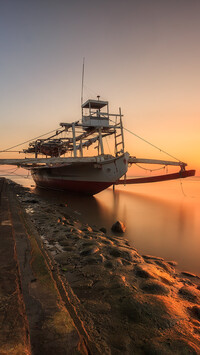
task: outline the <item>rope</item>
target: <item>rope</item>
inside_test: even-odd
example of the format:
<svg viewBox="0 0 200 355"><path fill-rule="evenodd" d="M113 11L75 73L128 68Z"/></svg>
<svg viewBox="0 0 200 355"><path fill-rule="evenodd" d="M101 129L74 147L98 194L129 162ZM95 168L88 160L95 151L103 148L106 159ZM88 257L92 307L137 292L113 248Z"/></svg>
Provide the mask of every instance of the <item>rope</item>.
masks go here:
<svg viewBox="0 0 200 355"><path fill-rule="evenodd" d="M35 140L40 138L46 135L54 132L60 129L60 128L56 129L55 129L51 131L39 136L28 140L24 142L8 148L0 151L0 153L2 152L6 152L11 149L15 148L22 145Z"/></svg>
<svg viewBox="0 0 200 355"><path fill-rule="evenodd" d="M150 145L161 152L180 162L181 162L180 160L167 152L158 147L145 139L138 135L128 129L124 127L122 128L128 132L141 140ZM111 122L115 124L115 122L114 121L110 119Z"/></svg>
<svg viewBox="0 0 200 355"><path fill-rule="evenodd" d="M164 166L160 168L153 169L145 168L136 163L133 165L135 165L144 170L149 171L151 172L165 169L165 166Z"/></svg>
<svg viewBox="0 0 200 355"><path fill-rule="evenodd" d="M20 168L18 167L12 171L5 170L4 172L6 173L0 175L1 176L16 176L28 179L29 177L30 179L30 172L28 171L27 175L17 174L16 175L15 171Z"/></svg>
<svg viewBox="0 0 200 355"><path fill-rule="evenodd" d="M187 196L184 191L183 186L181 179L179 179L180 181L180 185L182 193L184 197L188 197Z"/></svg>
<svg viewBox="0 0 200 355"><path fill-rule="evenodd" d="M12 173L13 167L9 169L4 169L6 170L2 169L4 170L0 170L1 173L3 171L7 173ZM14 170L16 170L15 168Z"/></svg>
<svg viewBox="0 0 200 355"><path fill-rule="evenodd" d="M96 96L97 98L99 96L99 92L97 92L92 89L85 84L83 85L84 91L86 88L86 96L90 96L89 97L92 95ZM100 94L101 100L105 100L104 97L103 98Z"/></svg>
<svg viewBox="0 0 200 355"><path fill-rule="evenodd" d="M18 167L13 170L14 171L7 170L3 171L6 173L2 175L0 175L1 176L6 176L4 175L9 176L14 176L11 174L15 173L15 172L18 168ZM12 175L7 175L10 174ZM16 173L15 175L17 175ZM7 173L9 174L6 174Z"/></svg>
<svg viewBox="0 0 200 355"><path fill-rule="evenodd" d="M99 94L97 92L90 88L86 85L84 83L84 90L85 88L87 92L87 96L89 91L89 96L91 94L96 96Z"/></svg>
<svg viewBox="0 0 200 355"><path fill-rule="evenodd" d="M9 153L19 153L19 154L24 152L22 151L15 150L17 151L13 150L6 151ZM4 152L5 151L0 151L0 152Z"/></svg>

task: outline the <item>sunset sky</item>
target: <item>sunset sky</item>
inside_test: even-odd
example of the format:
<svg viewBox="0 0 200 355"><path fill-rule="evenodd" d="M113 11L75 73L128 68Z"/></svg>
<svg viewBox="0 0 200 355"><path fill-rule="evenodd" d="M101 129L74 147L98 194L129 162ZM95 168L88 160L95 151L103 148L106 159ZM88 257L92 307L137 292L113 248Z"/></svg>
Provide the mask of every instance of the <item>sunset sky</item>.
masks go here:
<svg viewBox="0 0 200 355"><path fill-rule="evenodd" d="M192 168L196 168L200 174L200 0L104 0L100 1L78 0L0 0L0 128L0 151L11 146L57 128L60 122L70 122L80 119L81 77L83 57L85 57L84 99L95 98L97 94L110 102L110 111L117 111L120 106L124 115L124 124L127 128L184 161ZM127 133L126 138L126 150L137 157L168 158ZM1 153L0 158L15 156Z"/></svg>

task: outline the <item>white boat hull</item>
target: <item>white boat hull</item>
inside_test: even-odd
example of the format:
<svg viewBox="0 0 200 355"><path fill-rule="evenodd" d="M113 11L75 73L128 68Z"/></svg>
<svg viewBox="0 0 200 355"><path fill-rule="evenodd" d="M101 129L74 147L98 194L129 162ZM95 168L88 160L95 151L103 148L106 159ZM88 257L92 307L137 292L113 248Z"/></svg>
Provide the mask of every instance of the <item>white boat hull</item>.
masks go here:
<svg viewBox="0 0 200 355"><path fill-rule="evenodd" d="M104 156L98 163L90 162L81 162L81 158L78 163L77 161L65 165L46 167L32 168L31 171L34 180L37 186L48 189L67 190L73 192L81 192L81 193L93 195L105 189L113 184L121 178L127 172L129 155L128 153L124 153L122 156L109 158L104 159Z"/></svg>

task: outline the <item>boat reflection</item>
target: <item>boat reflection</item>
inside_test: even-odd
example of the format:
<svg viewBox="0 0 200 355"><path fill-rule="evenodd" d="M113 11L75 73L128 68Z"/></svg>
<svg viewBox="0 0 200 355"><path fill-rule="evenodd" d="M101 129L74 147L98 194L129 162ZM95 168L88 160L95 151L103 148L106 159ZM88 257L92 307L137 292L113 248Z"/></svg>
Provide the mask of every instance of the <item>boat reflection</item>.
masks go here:
<svg viewBox="0 0 200 355"><path fill-rule="evenodd" d="M109 212L105 213L106 207L104 208L100 202L93 196L82 195L71 193L64 191L47 190L35 187L32 192L39 195L47 201L51 203L64 204L68 207L74 211L80 221L87 223L92 226L96 226L101 227L109 224Z"/></svg>

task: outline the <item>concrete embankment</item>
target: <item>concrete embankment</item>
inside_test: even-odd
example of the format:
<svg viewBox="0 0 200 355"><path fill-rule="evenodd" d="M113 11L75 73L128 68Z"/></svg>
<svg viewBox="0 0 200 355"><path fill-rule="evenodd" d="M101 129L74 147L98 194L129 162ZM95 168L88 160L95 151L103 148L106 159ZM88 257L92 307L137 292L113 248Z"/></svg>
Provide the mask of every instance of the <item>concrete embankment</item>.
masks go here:
<svg viewBox="0 0 200 355"><path fill-rule="evenodd" d="M4 181L4 192L1 196L2 203L1 226L1 249L5 238L11 249L16 247L16 252L10 258L16 262L10 272L15 276L18 289L16 296L16 314L20 314L18 323L14 323L13 328L21 329L21 337L16 337L16 345L24 349L24 353L59 354L88 353L95 354L182 354L200 354L200 276L177 270L174 262L148 255L140 255L137 250L130 246L123 236L110 236L97 228L79 222L75 214L65 205L49 204L39 196L35 195L28 190L12 182ZM2 331L0 352L5 345L3 332ZM4 227L10 227L10 234L6 237ZM6 321L4 321L7 338L12 329L6 328ZM8 203L7 215L2 213L6 207L6 198ZM9 298L9 290L3 289L5 296ZM13 269L18 270L15 275ZM4 300L2 295L2 305Z"/></svg>
<svg viewBox="0 0 200 355"><path fill-rule="evenodd" d="M12 188L5 179L0 179L1 204L0 227L0 318L1 322L0 337L0 354L67 354L87 354L90 352L84 337L84 330L75 325L76 319L70 315L65 301L62 297L57 284L53 275L54 267L39 242L37 234L32 226L32 229L17 200Z"/></svg>

